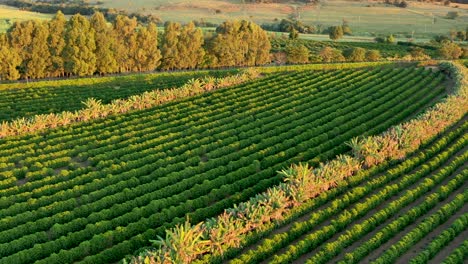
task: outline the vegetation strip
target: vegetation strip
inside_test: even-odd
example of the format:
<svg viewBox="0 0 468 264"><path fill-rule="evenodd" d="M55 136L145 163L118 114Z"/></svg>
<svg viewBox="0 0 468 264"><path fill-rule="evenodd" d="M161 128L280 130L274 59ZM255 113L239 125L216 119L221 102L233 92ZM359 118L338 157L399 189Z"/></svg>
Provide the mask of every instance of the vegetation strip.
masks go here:
<svg viewBox="0 0 468 264"><path fill-rule="evenodd" d="M368 218L361 223L353 226L343 234L335 241L323 245L318 253L308 260L308 263L323 263L338 254L344 248L374 229L380 224L384 223L386 219L396 213L406 205L421 197L419 190L427 191L433 187L423 182L424 187L413 190L409 190L399 199L384 209L376 213L375 216ZM406 226L415 221L426 212L438 203L442 201L440 198L433 200L431 196L432 203L425 203L412 209L399 219L387 225L384 229L379 232L370 240L360 246L357 250L357 254L347 254L346 257L347 262L341 262L344 263L358 263L367 253L381 245L382 241L387 241L392 236ZM456 187L460 187L467 178L457 177ZM455 184L451 182L451 184L442 186L444 189L457 190L449 188ZM445 177L451 176L446 174L441 174ZM330 252L326 252L325 249L331 249ZM398 207L397 211L392 211ZM462 161L466 162L466 158ZM356 233L351 233L352 230ZM344 240L349 239L349 241Z"/></svg>
<svg viewBox="0 0 468 264"><path fill-rule="evenodd" d="M356 204L351 208L344 210L337 215L330 225L326 226L302 239L296 244L290 246L285 253L274 257L272 263L282 263L293 260L321 245L319 252L309 261L312 263L323 263L329 260L336 255L339 251L359 238L399 211L407 205L426 193L432 186L429 184L435 184L451 175L446 172L428 184L423 182L421 186L409 190L397 200L392 202L382 210L377 212L363 222L349 227L352 222L362 217L369 211L382 204L391 197L405 190L418 180L427 175L434 169L443 164L443 160L438 160L441 158L436 156L435 160L437 163L429 168L424 168L413 174L407 175L397 184L387 185L379 192L368 197L362 202ZM341 231L345 231L335 241L323 244L328 238ZM439 155L446 158L450 155L444 153ZM461 159L461 163L467 160L468 155ZM460 160L454 166L460 166ZM311 227L316 226L311 223ZM373 246L379 244L370 244ZM464 139L465 145L467 141Z"/></svg>
<svg viewBox="0 0 468 264"><path fill-rule="evenodd" d="M101 104L101 101L93 98L89 98L84 103L86 107L82 109L71 112L53 113L41 115L36 115L29 119L22 118L14 120L10 122L3 122L0 126L0 138L4 137L36 132L48 128L54 128L58 126L62 126L77 122L88 121L92 119L101 118L114 114L119 114L134 110L140 110L150 108L163 103L170 101L233 85L239 84L258 77L258 73L251 70L239 74L222 78L215 78L193 79L186 84L178 88L151 91L138 95L131 96L127 99L118 99L113 101L109 104Z"/></svg>
<svg viewBox="0 0 468 264"><path fill-rule="evenodd" d="M464 261L468 256L468 239L467 239L457 248L452 251L450 255L445 258L442 263L444 264L463 263Z"/></svg>

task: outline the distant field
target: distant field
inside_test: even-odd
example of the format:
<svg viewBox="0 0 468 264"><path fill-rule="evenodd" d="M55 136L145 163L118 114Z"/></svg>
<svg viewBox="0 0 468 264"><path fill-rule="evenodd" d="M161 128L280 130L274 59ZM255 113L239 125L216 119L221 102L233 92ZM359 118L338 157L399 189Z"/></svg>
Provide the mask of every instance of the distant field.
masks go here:
<svg viewBox="0 0 468 264"><path fill-rule="evenodd" d="M343 41L337 42L329 41L320 41L304 39L298 41L311 51L311 61L321 61L319 54L322 49L326 46L341 50L343 52L351 48L359 47L368 50L378 50L383 58L389 58L397 56L402 57L409 54L412 49L416 46L423 49L424 53L434 58L438 56L437 47L429 44L422 44L403 45L379 43L352 41ZM289 40L281 39L274 39L272 42L272 52L283 51L290 42Z"/></svg>
<svg viewBox="0 0 468 264"><path fill-rule="evenodd" d="M49 19L53 16L52 15L44 14L33 12L23 11L16 8L3 5L0 5L0 32L5 32L15 21L19 21L35 19Z"/></svg>
<svg viewBox="0 0 468 264"><path fill-rule="evenodd" d="M342 36L344 37L334 42L374 42L375 40L375 36ZM299 38L301 39L319 41L331 41L331 40L328 34L299 34ZM420 43L425 43L429 42L431 38L430 39L428 35L427 37L413 39L413 42ZM277 36L281 36L283 35L288 37L289 33L279 32L270 32L273 33ZM408 38L404 37L398 37L397 36L396 41L408 41Z"/></svg>
<svg viewBox="0 0 468 264"><path fill-rule="evenodd" d="M468 13L466 9L449 7L411 2L407 9L388 6L381 4L369 2L330 1L317 8L309 8L305 10L301 16L304 21L309 23L329 25L330 24L340 24L344 18L349 23L354 33L359 35L372 36L376 34L396 34L402 38L413 37L417 38L431 36L435 34L445 34L452 29L464 29L468 18ZM460 17L454 20L445 18L448 11L459 11Z"/></svg>
<svg viewBox="0 0 468 264"><path fill-rule="evenodd" d="M389 6L372 1L355 2L339 0L328 1L318 6L306 6L298 4L241 4L242 1L212 0L191 1L175 0L157 0L153 1L147 0L103 0L105 7L111 7L136 12L151 13L157 15L164 21L168 20L184 22L203 19L212 22L219 22L236 18L251 19L258 23L271 23L275 18L279 19L286 18L292 14L299 14L301 21L317 25L321 24L325 26L340 24L345 19L349 22L355 34L363 36L372 36L376 34L399 34L403 39L412 36L416 38L427 38L437 34L445 34L451 29L464 29L468 21L468 5L461 5L457 8L416 2L410 2L410 7L405 9ZM448 11L458 11L461 15L454 20L444 18Z"/></svg>
<svg viewBox="0 0 468 264"><path fill-rule="evenodd" d="M308 24L327 26L342 24L343 19L349 23L355 36L372 38L376 35L382 35L395 34L400 41L413 37L417 42L426 41L437 34L446 34L452 29L464 29L468 22L468 5L454 4L450 7L411 1L409 8L400 8L392 6L387 6L376 1L364 1L358 2L342 0L329 0L317 6L308 6L300 4L242 4L242 0L203 0L197 1L175 0L103 0L103 7L121 9L131 12L137 12L147 14L153 14L159 17L164 21L172 21L187 22L193 20L204 20L210 22L219 23L231 19L247 19L252 20L260 24L265 23L273 23L275 19L283 19L297 14L300 20ZM48 19L51 15L22 11L16 8L0 5L0 32L6 31L15 21L31 19ZM458 11L460 15L457 19L445 19L446 14L450 11ZM322 40L328 36L322 35L307 35L306 38L317 40ZM353 38L346 41L355 41Z"/></svg>

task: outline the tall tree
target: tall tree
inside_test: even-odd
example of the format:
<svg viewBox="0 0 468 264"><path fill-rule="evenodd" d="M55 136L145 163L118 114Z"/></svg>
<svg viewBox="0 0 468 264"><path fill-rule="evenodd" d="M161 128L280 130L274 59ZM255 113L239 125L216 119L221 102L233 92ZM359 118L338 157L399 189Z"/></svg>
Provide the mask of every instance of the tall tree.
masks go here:
<svg viewBox="0 0 468 264"><path fill-rule="evenodd" d="M30 47L25 47L25 51L29 53L29 57L26 61L25 77L36 79L37 78L43 78L48 76L47 70L51 64L50 57L50 53L47 40L49 36L49 32L48 28L46 24L41 22L35 22L34 25L33 35Z"/></svg>
<svg viewBox="0 0 468 264"><path fill-rule="evenodd" d="M244 65L248 66L261 65L270 62L270 54L271 44L267 34L261 27L256 24L251 22L243 21L244 31L246 32L247 40L247 52L244 56Z"/></svg>
<svg viewBox="0 0 468 264"><path fill-rule="evenodd" d="M134 58L135 58L136 63L138 71L152 71L156 69L160 65L161 61L161 53L158 47L158 31L156 26L154 23L150 23L146 28L142 28L138 33L136 39L137 46Z"/></svg>
<svg viewBox="0 0 468 264"><path fill-rule="evenodd" d="M136 55L138 51L139 44L137 39L138 35L138 32L135 32L135 34L132 34L126 41L126 47L128 50L128 57L126 63L127 71L139 71L140 69L138 65L139 65L139 63Z"/></svg>
<svg viewBox="0 0 468 264"><path fill-rule="evenodd" d="M50 55L50 62L49 66L47 70L50 75L55 77L64 75L64 69L63 50L65 46L65 39L66 19L64 15L61 11L58 11L54 17L49 23L49 32L48 43Z"/></svg>
<svg viewBox="0 0 468 264"><path fill-rule="evenodd" d="M143 43L143 49L144 47L146 53L148 54L146 62L146 67L144 67L144 70L148 70L152 71L154 70L161 65L161 61L162 57L161 52L158 47L158 29L155 24L152 22L148 24L148 37L146 38L142 38L141 43Z"/></svg>
<svg viewBox="0 0 468 264"><path fill-rule="evenodd" d="M179 36L181 33L181 26L179 23L171 22L166 22L164 31L162 47L161 49L163 60L162 65L162 69L169 70L178 68L178 64L182 61L178 51L178 46Z"/></svg>
<svg viewBox="0 0 468 264"><path fill-rule="evenodd" d="M107 24L107 22L104 16L101 12L97 12L93 14L90 20L91 27L94 29L95 33L96 51L95 49L96 59L96 71L100 73L100 74L113 73L118 71L118 65L116 60L115 55L114 49L116 45L116 40L113 33L111 29Z"/></svg>
<svg viewBox="0 0 468 264"><path fill-rule="evenodd" d="M78 14L71 17L71 18L67 25L67 29L65 38L66 42L66 46L64 50L65 70L69 73L81 76L92 75L96 69L96 56L94 52L96 47L95 40L95 32L93 28L91 28L89 20L85 17L79 14Z"/></svg>
<svg viewBox="0 0 468 264"><path fill-rule="evenodd" d="M178 68L185 69L192 69L197 67L202 64L205 53L203 46L204 42L204 38L203 33L200 28L196 28L194 23L190 22L182 28L181 32L178 39L177 46L178 54L180 58Z"/></svg>
<svg viewBox="0 0 468 264"><path fill-rule="evenodd" d="M136 33L137 21L135 17L131 18L122 15L118 15L113 26L113 30L116 38L115 52L115 56L120 72L124 72L130 70L132 67L131 54L136 52L132 48L136 45L132 44L136 41Z"/></svg>
<svg viewBox="0 0 468 264"><path fill-rule="evenodd" d="M9 37L10 35L11 47L16 50L12 53L16 53L20 56L21 62L19 69L20 73L24 73L26 70L26 64L31 58L31 54L27 51L31 45L33 37L34 25L33 21L23 21L21 22L15 22L11 28L9 29L8 33Z"/></svg>
<svg viewBox="0 0 468 264"><path fill-rule="evenodd" d="M21 64L21 58L16 49L13 49L7 42L7 46L2 44L0 47L0 78L4 80L16 80L20 78L20 74L18 68Z"/></svg>
<svg viewBox="0 0 468 264"><path fill-rule="evenodd" d="M297 64L308 63L310 54L309 49L303 45L301 44L289 44L285 49L285 51L287 55L287 62L293 64Z"/></svg>
<svg viewBox="0 0 468 264"><path fill-rule="evenodd" d="M330 27L329 28L329 35L330 39L331 39L335 41L343 37L344 34L342 26L332 26Z"/></svg>
<svg viewBox="0 0 468 264"><path fill-rule="evenodd" d="M216 58L216 66L221 67L240 65L244 64L243 63L243 55L244 51L242 45L243 33L240 29L240 21L227 21L217 27L216 32L217 33L212 42L210 50Z"/></svg>
<svg viewBox="0 0 468 264"><path fill-rule="evenodd" d="M291 28L291 30L289 32L289 39L294 40L294 39L298 39L299 35L299 33L295 28Z"/></svg>
<svg viewBox="0 0 468 264"><path fill-rule="evenodd" d="M210 47L210 51L216 58L216 64L221 67L241 65L246 66L263 64L269 61L271 45L266 32L257 25L251 22L245 21L228 21L220 25L216 30L217 34L212 41Z"/></svg>

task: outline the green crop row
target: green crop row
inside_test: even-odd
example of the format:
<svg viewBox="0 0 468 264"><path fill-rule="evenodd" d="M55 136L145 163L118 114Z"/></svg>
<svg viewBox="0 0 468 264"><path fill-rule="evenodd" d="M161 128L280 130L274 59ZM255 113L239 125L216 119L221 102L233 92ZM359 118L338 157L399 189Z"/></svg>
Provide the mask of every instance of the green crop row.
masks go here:
<svg viewBox="0 0 468 264"><path fill-rule="evenodd" d="M348 245L374 229L390 216L398 212L398 206L404 206L405 204L396 204L407 199L406 204L413 202L420 197L420 193L426 192L434 186L434 182L438 182L449 176L453 171L454 165L459 165L466 161L466 156L457 163L455 163L443 168L441 173L439 173L434 177L437 181L424 180L416 189L407 192L396 202L391 204L384 210L378 212L368 219L348 230L345 234L341 236L334 242L324 245L323 248L335 248L335 252L328 252L322 251L309 260L308 263L323 263L323 261L332 257L339 253L347 243ZM346 254L343 263L357 263L364 257L379 246L408 225L412 223L442 201L453 191L464 183L468 175L464 173L456 177L446 185L442 186L436 194L432 194L426 197L425 203L413 208L395 221L387 225L372 238L359 246L359 248L349 254ZM392 262L405 251L401 250L399 254L395 254L388 258ZM457 209L464 204L464 197L462 194L461 201L457 203ZM385 261L382 254L380 259Z"/></svg>
<svg viewBox="0 0 468 264"><path fill-rule="evenodd" d="M137 78L135 76L121 77L114 80L112 79L106 82L100 82L80 85L80 81L76 80L72 83L56 86L52 84L49 86L44 86L40 83L23 84L22 86L8 89L0 89L0 107L2 111L0 114L0 121L9 121L22 117L27 118L39 114L58 113L64 111L73 111L81 109L86 106L82 103L90 98L102 101L105 105L113 100L127 98L147 91L167 89L181 86L191 79L206 76L220 77L229 73L213 71L204 73L188 72L183 74L179 73L171 74L155 74L144 76Z"/></svg>
<svg viewBox="0 0 468 264"><path fill-rule="evenodd" d="M419 240L434 229L438 227L459 210L463 207L468 200L468 190L463 193L456 196L454 200L446 204L434 214L424 219L422 223L418 225L415 229L406 234L403 238L382 254L379 258L371 263L394 263L396 259L397 259ZM457 177L456 180L464 182L468 177L468 169L463 172L465 178ZM442 189L440 195L445 197L449 195L447 192L443 193L444 189ZM454 179L449 183L453 186L459 184ZM412 215L407 215L406 218L414 217L418 217L417 213ZM449 191L452 191L451 186L447 186ZM435 203L440 202L438 198Z"/></svg>
<svg viewBox="0 0 468 264"><path fill-rule="evenodd" d="M177 262L183 259L196 259L200 255L192 254L186 255L187 250L195 249L199 252L206 252L217 255L223 255L223 250L209 250L210 245L217 247L221 244L225 248L238 247L235 237L241 237L250 231L242 231L246 228L261 231L265 227L271 226L270 221L276 222L284 212L288 213L294 205L300 204L333 186L342 183L342 178L350 177L349 170L355 172L359 169L352 165L355 161L361 162L366 166L373 166L381 163L388 159L400 159L418 148L421 144L436 136L450 125L456 122L466 114L466 104L465 99L466 81L465 68L458 65L452 65L455 69L460 70L460 74L456 73L454 77L456 81L454 89L455 93L423 114L411 120L389 130L382 135L355 139L349 144L352 148L354 158L342 156L324 164L320 164L319 168L311 169L307 164L292 165L290 169L281 171L285 178L286 182L250 199L248 203L242 203L220 215L215 219L209 219L204 222L192 227L186 225L167 230L165 239L161 238L155 241L156 249L140 253L137 258L132 259L132 263L141 263L145 261L173 261ZM183 234L184 230L197 234L201 233L203 241L186 241L190 246L178 239L179 235ZM226 232L223 228L228 228L225 239L211 236L217 232ZM205 231L198 230L201 224ZM450 74L455 73L453 70L449 70ZM232 241L227 241L230 237Z"/></svg>
<svg viewBox="0 0 468 264"><path fill-rule="evenodd" d="M283 73L208 94L165 104L155 108L50 131L44 134L2 139L0 143L0 160L6 164L0 173L5 178L25 179L26 183L19 186L6 186L0 190L0 240L0 263L26 263L37 261L50 263L83 261L89 263L99 263L115 261L136 249L147 244L147 239L163 233L164 229L182 221L187 214L195 222L218 214L222 210L278 183L280 178L275 171L299 159L312 160L322 152L335 149L330 158L343 151L344 142L365 132L376 129L383 130L415 112L444 90L439 88L444 76L420 69L374 70L360 70ZM55 168L52 175L43 174L41 170Z"/></svg>
<svg viewBox="0 0 468 264"><path fill-rule="evenodd" d="M358 219L390 198L398 193L402 192L418 180L426 176L433 170L442 165L444 160L448 159L457 148L452 148L452 150L441 154L428 164L431 165L422 168L415 173L404 176L398 184L386 185L382 190L367 198L362 202L344 211L339 215L333 218L330 225L325 227L314 233L307 235L305 239L301 239L298 243L291 246L289 250L279 256L275 256L272 261L278 263L295 259L318 246L335 234L340 232L345 231L343 235L339 236L336 240L328 244L324 244L314 258L310 259L310 263L323 263L339 253L345 247L367 233L371 231L405 206L414 201L431 189L434 185L450 175L449 170L438 177L438 181L432 180L419 184L414 190L405 192L405 194L395 201L390 203L386 208L373 214L374 215L358 225L355 225L349 228L349 224ZM462 164L467 159L466 157L454 165L455 169ZM463 140L462 143L456 144L463 147L467 140Z"/></svg>
<svg viewBox="0 0 468 264"><path fill-rule="evenodd" d="M464 263L468 256L468 239L465 239L465 240L459 247L455 249L444 259L442 263L445 264L457 264Z"/></svg>
<svg viewBox="0 0 468 264"><path fill-rule="evenodd" d="M353 176L352 181L355 177L361 179L373 179L362 186L354 186L345 193L338 197L331 196L327 201L331 204L325 209L312 213L308 221L300 223L296 222L287 232L276 235L266 240L254 250L249 251L237 258L233 263L257 263L269 257L279 250L298 238L303 234L311 230L322 222L343 210L347 207L361 199L373 191L380 189L423 164L447 147L453 140L462 135L466 130L468 124L464 124L463 126L445 136L435 143L427 150L419 153L414 157L407 160L397 167L389 169L387 173L380 176L376 175L379 171L373 171L367 170L356 176ZM459 143L453 147L451 153L457 150L464 145ZM368 172L374 172L368 176ZM438 157L433 159L437 161Z"/></svg>
<svg viewBox="0 0 468 264"><path fill-rule="evenodd" d="M414 264L419 263L427 263L431 259L438 253L446 246L456 237L468 228L468 213L464 213L454 221L450 227L446 229L429 243L422 252L420 252L417 256L410 260L410 263Z"/></svg>

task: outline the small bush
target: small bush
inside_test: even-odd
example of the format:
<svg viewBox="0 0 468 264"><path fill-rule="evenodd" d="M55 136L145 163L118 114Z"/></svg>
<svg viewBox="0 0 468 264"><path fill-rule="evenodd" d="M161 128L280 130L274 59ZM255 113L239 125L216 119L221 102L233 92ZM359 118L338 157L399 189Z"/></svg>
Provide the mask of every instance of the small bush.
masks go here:
<svg viewBox="0 0 468 264"><path fill-rule="evenodd" d="M347 61L358 62L364 61L366 57L366 50L362 48L357 47L348 50L345 52L345 56Z"/></svg>
<svg viewBox="0 0 468 264"><path fill-rule="evenodd" d="M377 61L381 59L381 55L379 50L368 50L366 53L366 60L369 61Z"/></svg>
<svg viewBox="0 0 468 264"><path fill-rule="evenodd" d="M447 14L446 18L449 19L457 19L455 18L459 17L459 12L457 11L449 11Z"/></svg>

